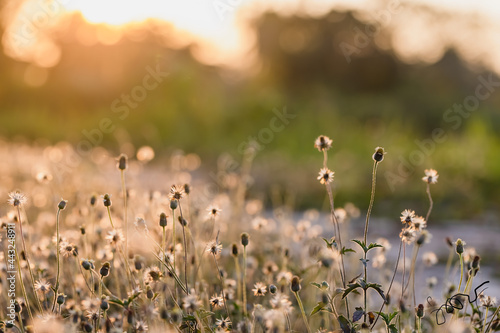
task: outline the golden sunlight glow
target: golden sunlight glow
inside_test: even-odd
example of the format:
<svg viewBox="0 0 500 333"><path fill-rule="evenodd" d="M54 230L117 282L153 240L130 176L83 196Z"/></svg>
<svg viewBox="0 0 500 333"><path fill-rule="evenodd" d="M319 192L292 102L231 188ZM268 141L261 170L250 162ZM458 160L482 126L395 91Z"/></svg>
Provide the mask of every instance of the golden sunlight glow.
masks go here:
<svg viewBox="0 0 500 333"><path fill-rule="evenodd" d="M247 61L254 39L247 25L249 20L265 10L271 9L286 15L298 12L308 15L320 15L333 8L362 8L367 12L374 13L385 5L383 1L356 0L186 0L179 1L165 0L23 0L8 0L4 12L5 32L1 39L6 54L21 61L30 62L40 67L46 68L55 66L60 61L61 53L52 33L68 14L79 13L90 24L99 26L97 36L91 35L80 29L72 33L78 41L85 45L91 45L98 43L109 45L117 43L131 26L138 26L151 19L170 22L176 33L176 42L180 47L194 41L198 46L192 50L198 59L207 63L220 64L237 63L240 67L243 59ZM424 57L423 61L432 61L439 58L444 50L438 46L443 44L436 34L428 29L420 29L422 22L412 22L412 24L398 26L393 40L401 57L410 61ZM422 3L460 11L481 13L493 20L500 18L500 1L488 0L471 2L467 0L445 0L437 4L430 0L418 0ZM387 0L386 4L395 2L404 9L406 3L401 0ZM401 19L396 17L391 24L396 24Z"/></svg>

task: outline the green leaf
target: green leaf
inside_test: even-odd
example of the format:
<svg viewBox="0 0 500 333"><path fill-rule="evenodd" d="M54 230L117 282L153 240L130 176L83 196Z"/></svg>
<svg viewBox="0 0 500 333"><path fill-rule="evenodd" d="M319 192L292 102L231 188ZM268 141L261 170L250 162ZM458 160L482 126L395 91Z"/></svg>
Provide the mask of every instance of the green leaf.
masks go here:
<svg viewBox="0 0 500 333"><path fill-rule="evenodd" d="M356 252L356 251L350 248L343 247L341 251L340 250L340 254L344 255L345 254L349 252L357 253Z"/></svg>
<svg viewBox="0 0 500 333"><path fill-rule="evenodd" d="M388 315L388 323L389 323L395 318L398 313L398 311L394 311L394 312Z"/></svg>
<svg viewBox="0 0 500 333"><path fill-rule="evenodd" d="M319 311L323 310L323 309L326 305L326 304L322 302L318 302L317 304L312 311L310 315L311 316L319 312Z"/></svg>
<svg viewBox="0 0 500 333"><path fill-rule="evenodd" d="M383 312L377 312L378 316L379 314L381 318L382 317L383 320L388 326L390 322L389 317L388 315Z"/></svg>
<svg viewBox="0 0 500 333"><path fill-rule="evenodd" d="M391 324L389 325L388 326L388 330L389 328L390 333L398 333L398 330L395 324Z"/></svg>
<svg viewBox="0 0 500 333"><path fill-rule="evenodd" d="M359 283L355 283L353 284L349 284L347 288L345 290L342 296L342 298L344 298L350 293L354 290L361 287Z"/></svg>
<svg viewBox="0 0 500 333"><path fill-rule="evenodd" d="M123 303L124 302L118 299L110 299L109 302L110 303L116 304L121 306L124 307L125 307L125 304Z"/></svg>
<svg viewBox="0 0 500 333"><path fill-rule="evenodd" d="M374 243L370 243L368 247L367 246L367 250L371 250L371 249L380 247L382 248L384 247L380 244Z"/></svg>
<svg viewBox="0 0 500 333"><path fill-rule="evenodd" d="M384 301L386 301L386 298L382 289L380 288L383 287L379 284L374 283L370 283L366 285L366 289L372 288L373 289L377 291Z"/></svg>
<svg viewBox="0 0 500 333"><path fill-rule="evenodd" d="M357 239L353 240L352 241L356 243L362 248L365 253L368 251L368 250L364 242L365 241L355 240Z"/></svg>
<svg viewBox="0 0 500 333"><path fill-rule="evenodd" d="M322 287L319 283L313 282L309 283L319 289L322 289Z"/></svg>
<svg viewBox="0 0 500 333"><path fill-rule="evenodd" d="M202 320L213 315L215 315L215 313L213 312L207 311L203 309L202 309L198 311L198 314L201 320Z"/></svg>
<svg viewBox="0 0 500 333"><path fill-rule="evenodd" d="M332 249L333 247L337 248L337 244L335 240L336 239L332 237L330 240L325 239L327 238L321 238L324 240L326 244L328 249Z"/></svg>
<svg viewBox="0 0 500 333"><path fill-rule="evenodd" d="M344 333L351 333L351 324L348 319L341 315L339 315L338 318L339 323L341 328L343 332Z"/></svg>
<svg viewBox="0 0 500 333"><path fill-rule="evenodd" d="M353 322L355 322L359 320L363 316L365 312L364 312L363 308L359 307L355 307L356 310L353 314Z"/></svg>

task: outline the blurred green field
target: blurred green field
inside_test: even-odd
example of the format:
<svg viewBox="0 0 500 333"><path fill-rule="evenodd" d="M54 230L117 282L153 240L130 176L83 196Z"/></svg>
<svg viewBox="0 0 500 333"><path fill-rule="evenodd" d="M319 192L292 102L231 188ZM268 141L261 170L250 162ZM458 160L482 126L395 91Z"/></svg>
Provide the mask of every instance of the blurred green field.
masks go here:
<svg viewBox="0 0 500 333"><path fill-rule="evenodd" d="M314 139L322 133L335 140L328 166L336 172L335 186L339 204L351 201L363 208L368 203L373 149L380 145L389 152L379 170L376 215L397 216L401 210L410 206L424 211L425 188L421 181L424 168L435 168L440 172L439 184L433 190L438 207L435 219L480 218L487 223L490 214L498 214L500 174L499 104L500 96L495 90L469 115L450 121L448 110L476 93L480 78L498 83L500 79L483 67L464 62L453 48L448 50L440 60L431 64L408 64L401 61L392 49L382 49L372 42L348 63L339 47L341 41L352 41L352 27L364 25L352 12L333 11L319 18L265 14L254 22L258 63L253 69L243 73L225 68L203 65L193 55L196 45L176 50L163 46L159 30L169 28L153 20L147 29L146 38L140 42L124 38L118 44L82 46L63 34L57 39L63 52L60 63L48 71L32 75L49 75L46 83L38 88L25 85L26 72L30 66L0 54L0 134L8 141L24 141L45 144L67 141L77 145L88 139L83 132L94 133L98 143L118 154L126 148L130 152L143 145L151 145L159 156L169 156L176 148L202 156L202 170L208 173L216 169L218 155L228 152L237 162L242 160L241 146L254 136L261 145L252 170L254 181L249 193L271 204L272 193L293 197L296 208L326 205L323 187L310 187L310 180L316 178L323 156L313 148ZM155 70L167 73L145 98L127 106L122 98L144 84L144 77ZM299 50L291 50L279 40L295 31L309 32ZM284 110L295 117L277 130L272 130L271 120ZM110 133L95 134L104 118L109 119ZM441 128L445 137L442 141L429 143L434 131ZM82 18L74 15L68 25L81 26Z"/></svg>

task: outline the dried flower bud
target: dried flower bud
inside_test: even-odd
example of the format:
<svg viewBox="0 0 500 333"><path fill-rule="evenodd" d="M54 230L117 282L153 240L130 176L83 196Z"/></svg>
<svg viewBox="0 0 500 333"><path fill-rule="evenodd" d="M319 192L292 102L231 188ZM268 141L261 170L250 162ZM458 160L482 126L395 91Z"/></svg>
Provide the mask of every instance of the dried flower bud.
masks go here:
<svg viewBox="0 0 500 333"><path fill-rule="evenodd" d="M235 242L232 246L232 255L235 257L239 256L238 255L238 248L236 243Z"/></svg>
<svg viewBox="0 0 500 333"><path fill-rule="evenodd" d="M97 199L96 195L92 195L90 199L90 205L93 206L94 206L97 200Z"/></svg>
<svg viewBox="0 0 500 333"><path fill-rule="evenodd" d="M58 205L58 209L60 210L64 210L66 206L67 202L66 200L61 200Z"/></svg>
<svg viewBox="0 0 500 333"><path fill-rule="evenodd" d="M463 254L464 250L464 247L466 243L459 238L455 243L456 247L456 253L460 255Z"/></svg>
<svg viewBox="0 0 500 333"><path fill-rule="evenodd" d="M81 262L81 266L86 270L88 271L94 268L94 267L93 263L89 260L83 259Z"/></svg>
<svg viewBox="0 0 500 333"><path fill-rule="evenodd" d="M277 287L273 284L272 283L269 287L269 291L271 294L275 294L277 291Z"/></svg>
<svg viewBox="0 0 500 333"><path fill-rule="evenodd" d="M180 216L179 215L178 220L182 227L183 225L184 227L187 226L188 223L186 219L185 219Z"/></svg>
<svg viewBox="0 0 500 333"><path fill-rule="evenodd" d="M150 286L148 285L146 289L146 294L147 298L151 300L154 296L154 293Z"/></svg>
<svg viewBox="0 0 500 333"><path fill-rule="evenodd" d="M100 274L102 278L107 277L109 275L110 271L110 264L109 262L105 262L102 266L100 270Z"/></svg>
<svg viewBox="0 0 500 333"><path fill-rule="evenodd" d="M118 159L118 164L117 166L119 170L125 170L127 167L127 155L123 154L121 154Z"/></svg>
<svg viewBox="0 0 500 333"><path fill-rule="evenodd" d="M165 320L169 319L167 318L169 317L167 308L163 307L161 307L159 312L160 316L161 319Z"/></svg>
<svg viewBox="0 0 500 333"><path fill-rule="evenodd" d="M424 316L424 308L423 304L419 304L415 309L416 313L416 316L419 318L423 318Z"/></svg>
<svg viewBox="0 0 500 333"><path fill-rule="evenodd" d="M86 230L85 225L81 225L80 228L81 235L85 235L86 234Z"/></svg>
<svg viewBox="0 0 500 333"><path fill-rule="evenodd" d="M480 269L480 256L476 255L473 260L471 265L472 267L472 273L474 277Z"/></svg>
<svg viewBox="0 0 500 333"><path fill-rule="evenodd" d="M291 290L296 293L300 291L301 290L300 279L298 276L293 276L292 280L291 281Z"/></svg>
<svg viewBox="0 0 500 333"><path fill-rule="evenodd" d="M159 224L161 227L166 227L167 225L167 216L163 211L160 215L160 219Z"/></svg>
<svg viewBox="0 0 500 333"><path fill-rule="evenodd" d="M400 299L399 304L399 306L401 313L405 313L407 310L405 305L404 300Z"/></svg>
<svg viewBox="0 0 500 333"><path fill-rule="evenodd" d="M62 294L58 294L57 297L56 301L58 305L61 305L65 303L66 295Z"/></svg>
<svg viewBox="0 0 500 333"><path fill-rule="evenodd" d="M107 300L105 299L107 298L103 298L101 301L100 305L100 309L104 311L107 311L109 308L109 304Z"/></svg>
<svg viewBox="0 0 500 333"><path fill-rule="evenodd" d="M134 266L137 271L140 271L144 266L142 258L139 256L135 256L134 259Z"/></svg>
<svg viewBox="0 0 500 333"><path fill-rule="evenodd" d="M188 184L184 184L184 192L189 195L190 191L190 185Z"/></svg>
<svg viewBox="0 0 500 333"><path fill-rule="evenodd" d="M384 149L385 148L380 147L376 147L378 148L375 148L375 152L372 157L374 161L378 162L377 163L382 161L384 158L384 156L386 153Z"/></svg>
<svg viewBox="0 0 500 333"><path fill-rule="evenodd" d="M170 201L170 208L171 210L175 210L178 206L178 203L176 199L174 199Z"/></svg>
<svg viewBox="0 0 500 333"><path fill-rule="evenodd" d="M245 232L241 234L241 243L245 248L249 243L249 234Z"/></svg>
<svg viewBox="0 0 500 333"><path fill-rule="evenodd" d="M105 207L110 207L111 205L111 201L110 196L109 194L105 194L103 197L103 202Z"/></svg>

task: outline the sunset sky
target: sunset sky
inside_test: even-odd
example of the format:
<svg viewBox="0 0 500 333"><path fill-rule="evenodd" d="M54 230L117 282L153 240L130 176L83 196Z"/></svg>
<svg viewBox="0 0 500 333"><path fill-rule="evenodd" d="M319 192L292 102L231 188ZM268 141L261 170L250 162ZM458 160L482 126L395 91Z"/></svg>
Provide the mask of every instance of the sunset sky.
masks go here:
<svg viewBox="0 0 500 333"><path fill-rule="evenodd" d="M250 19L265 10L272 9L284 14L303 13L310 15L320 15L333 8L345 9L352 8L362 8L367 14L370 21L377 20L376 12L385 11L392 5L398 7L398 12L390 17L386 25L394 28L393 43L396 50L407 61L434 61L442 55L447 45L454 45L464 53L464 57L475 62L485 63L489 67L500 72L500 67L495 61L500 53L500 40L495 33L500 12L500 2L493 0L472 1L462 0L445 0L439 1L423 0L408 2L394 0L377 2L361 0L266 0L196 0L174 1L145 0L141 1L125 0L27 0L23 2L11 0L2 14L6 30L2 39L5 54L23 61L32 62L41 67L51 67L57 64L60 56L51 35L68 14L79 12L89 23L102 25L105 37L98 41L113 43L120 40L123 31L148 19L158 19L171 23L178 33L180 46L193 41L201 45L198 58L207 63L234 65L242 55L247 55L253 44L253 40L250 30L245 28ZM451 23L429 20L411 11L414 4L425 4L445 11L458 19ZM461 22L460 16L467 17L468 22ZM461 29L462 33L454 34Z"/></svg>

